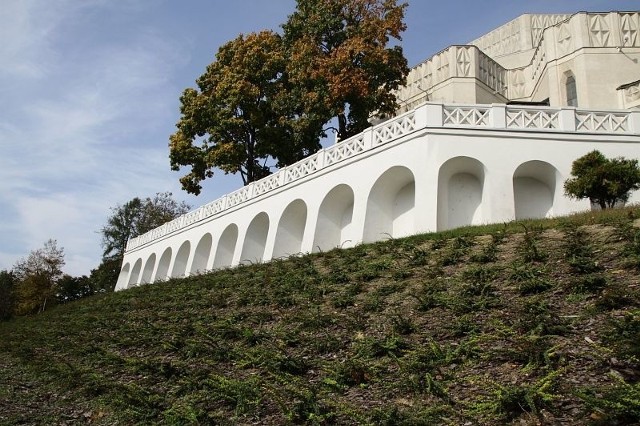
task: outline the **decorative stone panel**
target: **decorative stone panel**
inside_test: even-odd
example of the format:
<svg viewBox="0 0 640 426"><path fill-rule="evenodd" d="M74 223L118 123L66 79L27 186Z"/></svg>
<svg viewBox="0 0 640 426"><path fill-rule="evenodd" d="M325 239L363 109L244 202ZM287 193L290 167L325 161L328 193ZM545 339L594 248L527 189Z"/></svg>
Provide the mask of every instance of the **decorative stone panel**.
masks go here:
<svg viewBox="0 0 640 426"><path fill-rule="evenodd" d="M607 21L607 15L595 14L597 15L588 15L589 19L589 34L592 47L605 47L610 46L610 27Z"/></svg>

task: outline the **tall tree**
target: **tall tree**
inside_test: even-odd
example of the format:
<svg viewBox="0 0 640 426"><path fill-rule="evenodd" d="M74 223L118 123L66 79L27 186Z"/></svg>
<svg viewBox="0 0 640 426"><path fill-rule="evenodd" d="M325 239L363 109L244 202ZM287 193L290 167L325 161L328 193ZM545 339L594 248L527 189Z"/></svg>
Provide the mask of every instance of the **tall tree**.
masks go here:
<svg viewBox="0 0 640 426"><path fill-rule="evenodd" d="M93 292L109 292L114 290L120 270L120 268L128 240L145 233L188 212L191 207L184 202L177 202L173 197L171 192L157 193L153 198L148 197L143 200L136 197L124 204L113 207L111 216L107 219L107 223L101 230L102 236L103 258L101 263L97 268L92 270L89 279ZM71 282L67 282L72 288L76 283L85 286L84 282Z"/></svg>
<svg viewBox="0 0 640 426"><path fill-rule="evenodd" d="M405 28L403 21L405 5L398 5L396 0L298 0L296 10L283 26L284 36L268 31L241 36L221 47L214 61L197 81L198 89L186 88L181 98L181 115L176 131L170 138L170 161L173 171L190 166L190 171L180 179L183 189L199 195L202 181L213 176L215 167L226 173L239 173L246 184L268 175L272 166L281 167L291 164L318 150L327 125L336 116L338 120L338 137L343 139L367 128L371 114L393 114L397 107L394 90L403 84L409 70L400 46L387 47L392 37L400 41L400 34Z"/></svg>
<svg viewBox="0 0 640 426"><path fill-rule="evenodd" d="M15 277L11 271L3 270L0 273L0 321L8 319L13 315L14 307L14 295Z"/></svg>
<svg viewBox="0 0 640 426"><path fill-rule="evenodd" d="M372 114L392 115L398 107L393 91L404 84L409 70L401 46L388 46L391 38L401 41L401 33L407 28L403 21L406 4L400 4L395 0L297 0L297 8L284 25L284 41L290 55L287 71L296 99L301 102L305 114L324 116L326 122L333 117L338 117L338 138L343 139L358 133L369 127L369 120Z"/></svg>
<svg viewBox="0 0 640 426"><path fill-rule="evenodd" d="M58 248L55 240L49 239L42 248L32 251L27 258L21 259L14 265L13 271L16 280L15 289L15 311L17 315L21 315L44 311L48 303L53 302L57 283L63 275L62 268L65 264L63 248Z"/></svg>
<svg viewBox="0 0 640 426"><path fill-rule="evenodd" d="M191 171L180 179L183 188L189 192L197 194L201 191L200 181L213 176L213 168L217 167L225 173L239 173L246 184L270 174L268 158L278 158L280 144L292 153L288 157L299 159L319 148L318 138L310 140L301 138L306 144L296 144L286 110L287 102L275 99L282 96L284 88L283 71L286 63L280 36L270 30L239 37L221 47L216 55L216 60L208 66L206 72L197 81L198 89L187 88L180 99L182 116L177 125L178 130L170 137L170 160L173 171L183 166L191 166Z"/></svg>
<svg viewBox="0 0 640 426"><path fill-rule="evenodd" d="M141 199L137 197L122 205L118 205L112 209L112 214L107 220L107 224L101 229L103 252L103 261L111 259L122 259L128 240L151 230L189 211L190 206L184 202L178 203L172 196L170 192L158 193L152 198Z"/></svg>
<svg viewBox="0 0 640 426"><path fill-rule="evenodd" d="M572 198L579 199L588 198L592 204L598 205L602 209L614 207L619 202L626 202L630 195L631 191L640 189L640 169L638 165L638 160L631 160L620 157L611 159L606 158L603 154L595 150L573 161L571 172L572 177L565 182L564 187L566 195Z"/></svg>
<svg viewBox="0 0 640 426"><path fill-rule="evenodd" d="M75 277L65 274L60 279L57 283L56 290L56 300L60 303L66 303L86 297L96 293L91 281L87 276Z"/></svg>
<svg viewBox="0 0 640 426"><path fill-rule="evenodd" d="M94 293L101 293L114 291L120 271L122 263L122 257L111 257L109 258L103 259L99 266L91 271L89 278L90 283Z"/></svg>

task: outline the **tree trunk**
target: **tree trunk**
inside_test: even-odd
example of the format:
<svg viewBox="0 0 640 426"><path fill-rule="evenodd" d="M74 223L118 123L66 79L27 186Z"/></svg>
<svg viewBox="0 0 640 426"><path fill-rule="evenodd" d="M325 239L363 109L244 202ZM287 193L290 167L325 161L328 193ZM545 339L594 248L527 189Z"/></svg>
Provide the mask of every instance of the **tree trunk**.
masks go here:
<svg viewBox="0 0 640 426"><path fill-rule="evenodd" d="M346 130L347 122L346 117L344 113L341 113L337 115L338 121L338 140L341 141L345 139L346 139L347 135L347 128Z"/></svg>

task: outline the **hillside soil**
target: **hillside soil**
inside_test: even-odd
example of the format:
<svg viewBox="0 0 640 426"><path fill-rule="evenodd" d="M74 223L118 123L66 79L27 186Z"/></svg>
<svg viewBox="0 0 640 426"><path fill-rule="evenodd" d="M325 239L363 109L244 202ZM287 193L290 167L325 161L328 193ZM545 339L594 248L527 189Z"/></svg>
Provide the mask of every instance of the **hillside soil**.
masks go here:
<svg viewBox="0 0 640 426"><path fill-rule="evenodd" d="M42 314L0 323L0 424L246 424L527 425L638 424L640 420L640 208L628 208L611 212L589 213L566 218L467 228L234 268L93 297L52 309Z"/></svg>

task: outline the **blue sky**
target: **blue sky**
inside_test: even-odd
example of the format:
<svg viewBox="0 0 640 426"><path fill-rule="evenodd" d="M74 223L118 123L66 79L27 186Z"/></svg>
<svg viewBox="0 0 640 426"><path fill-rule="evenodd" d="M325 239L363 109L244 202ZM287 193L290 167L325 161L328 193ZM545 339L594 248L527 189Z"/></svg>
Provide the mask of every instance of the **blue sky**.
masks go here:
<svg viewBox="0 0 640 426"><path fill-rule="evenodd" d="M191 87L212 60L218 47L241 33L278 28L295 8L292 0L1 0L0 9L0 270L12 268L15 262L53 237L65 251L65 272L74 275L87 274L101 262L100 230L113 207L136 197L152 196L157 192L172 191L175 197L197 207L241 186L240 178L219 174L204 183L203 193L197 197L184 193L177 182L180 174L169 169L167 141L179 116L179 96L184 88ZM449 1L409 0L402 46L411 66L452 44L463 44L524 13L569 13L581 11L637 10L638 0L590 0L576 1L528 0Z"/></svg>

